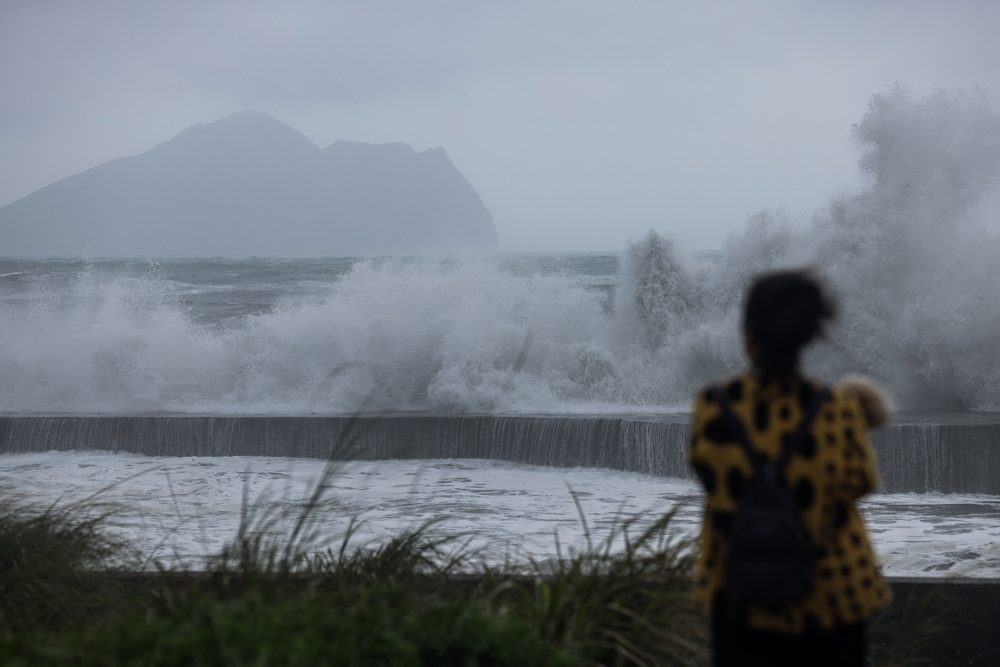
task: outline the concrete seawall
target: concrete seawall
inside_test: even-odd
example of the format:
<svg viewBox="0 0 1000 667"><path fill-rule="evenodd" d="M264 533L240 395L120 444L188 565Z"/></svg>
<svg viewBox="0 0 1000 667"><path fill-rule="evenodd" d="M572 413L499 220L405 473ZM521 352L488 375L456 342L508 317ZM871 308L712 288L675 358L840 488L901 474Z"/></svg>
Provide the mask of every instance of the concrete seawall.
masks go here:
<svg viewBox="0 0 1000 667"><path fill-rule="evenodd" d="M402 458L478 458L563 467L600 467L676 477L690 477L686 457L690 431L687 415L603 416L385 414L354 416L247 416L169 415L92 416L76 415L0 415L0 452L36 452L54 450L102 450L158 456L276 456L370 460ZM1000 494L1000 415L989 413L912 413L902 415L898 422L874 434L873 440L878 456L883 491Z"/></svg>

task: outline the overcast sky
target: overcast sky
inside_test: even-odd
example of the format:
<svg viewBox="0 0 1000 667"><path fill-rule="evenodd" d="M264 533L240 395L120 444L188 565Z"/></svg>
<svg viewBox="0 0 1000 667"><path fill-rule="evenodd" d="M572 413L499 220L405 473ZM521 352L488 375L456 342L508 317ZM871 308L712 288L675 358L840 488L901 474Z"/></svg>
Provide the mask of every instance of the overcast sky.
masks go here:
<svg viewBox="0 0 1000 667"><path fill-rule="evenodd" d="M857 151L849 135L872 94L900 81L917 94L932 88L978 88L1000 106L1000 2L799 2L509 1L125 2L0 1L0 206L62 177L121 156L143 152L188 127L249 108L270 113L324 147L335 140L404 141L419 149L442 145L494 214L503 250L617 250L652 227L692 250L714 248L762 207L784 209L792 219L804 219L832 196L858 189Z"/></svg>

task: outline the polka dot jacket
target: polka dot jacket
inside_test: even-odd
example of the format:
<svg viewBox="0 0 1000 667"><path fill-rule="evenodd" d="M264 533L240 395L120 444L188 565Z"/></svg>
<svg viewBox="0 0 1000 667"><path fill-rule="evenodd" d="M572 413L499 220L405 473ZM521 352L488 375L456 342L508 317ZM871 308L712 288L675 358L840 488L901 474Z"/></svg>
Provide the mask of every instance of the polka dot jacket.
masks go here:
<svg viewBox="0 0 1000 667"><path fill-rule="evenodd" d="M708 608L718 607L729 616L743 618L748 625L757 629L796 632L863 621L890 602L892 593L880 573L855 501L876 487L875 455L866 435L868 427L856 399L835 387L785 470L785 478L801 510L803 521L819 551L812 592L802 603L776 609L742 605L729 594L724 574L723 555L737 503L753 469L707 388L698 393L694 407L690 462L707 495L695 575L695 595ZM735 414L744 424L755 447L772 461L779 455L782 440L795 430L820 386L816 382L799 378L762 384L754 375L746 374L721 383Z"/></svg>

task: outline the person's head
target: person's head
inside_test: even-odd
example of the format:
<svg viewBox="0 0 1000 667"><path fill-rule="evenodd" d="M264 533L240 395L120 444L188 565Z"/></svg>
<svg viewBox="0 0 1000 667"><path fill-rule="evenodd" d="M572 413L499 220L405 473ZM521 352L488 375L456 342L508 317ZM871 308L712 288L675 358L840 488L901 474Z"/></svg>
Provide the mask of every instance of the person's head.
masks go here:
<svg viewBox="0 0 1000 667"><path fill-rule="evenodd" d="M755 370L770 376L783 376L797 373L800 354L804 347L822 334L825 323L834 317L836 308L821 279L810 269L789 269L760 274L752 283L745 300L743 330L749 355Z"/></svg>

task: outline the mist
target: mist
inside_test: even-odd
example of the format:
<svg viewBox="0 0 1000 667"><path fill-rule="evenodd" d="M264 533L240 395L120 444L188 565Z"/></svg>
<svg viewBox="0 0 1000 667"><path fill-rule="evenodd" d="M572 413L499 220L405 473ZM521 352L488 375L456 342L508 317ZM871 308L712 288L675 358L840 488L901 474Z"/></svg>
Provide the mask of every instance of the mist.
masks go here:
<svg viewBox="0 0 1000 667"><path fill-rule="evenodd" d="M998 95L1000 8L986 1L946 5L928 2L844 3L833 6L779 2L704 6L559 2L474 5L459 2L405 3L146 3L123 10L118 3L3 3L0 17L0 206L64 177L122 156L138 154L186 129L247 109L262 111L296 128L321 147L339 140L410 143L417 151L443 146L493 214L502 251L616 250L653 228L687 250L719 249L759 209L780 210L791 221L805 220L832 198L863 186L850 129L871 95L901 81L918 95L940 88L976 90L995 102Z"/></svg>

